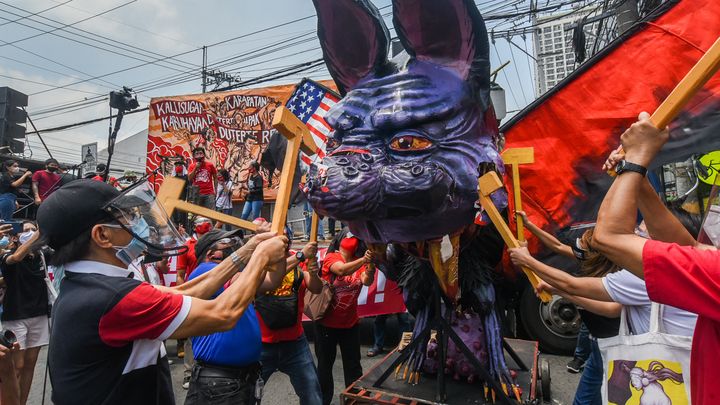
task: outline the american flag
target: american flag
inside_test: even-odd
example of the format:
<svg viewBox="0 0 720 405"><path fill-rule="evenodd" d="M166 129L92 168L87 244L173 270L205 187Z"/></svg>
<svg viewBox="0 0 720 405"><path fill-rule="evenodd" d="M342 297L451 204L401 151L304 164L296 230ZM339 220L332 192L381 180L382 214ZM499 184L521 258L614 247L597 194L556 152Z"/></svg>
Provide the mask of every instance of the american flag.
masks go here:
<svg viewBox="0 0 720 405"><path fill-rule="evenodd" d="M298 117L303 122L307 125L313 137L318 148L316 156L308 156L301 152L300 156L303 163L309 166L313 164L321 166L320 161L325 157L327 140L332 130L331 126L326 122L324 118L330 108L336 104L340 98L336 93L320 84L309 79L304 79L297 86L291 97L286 104L286 107Z"/></svg>

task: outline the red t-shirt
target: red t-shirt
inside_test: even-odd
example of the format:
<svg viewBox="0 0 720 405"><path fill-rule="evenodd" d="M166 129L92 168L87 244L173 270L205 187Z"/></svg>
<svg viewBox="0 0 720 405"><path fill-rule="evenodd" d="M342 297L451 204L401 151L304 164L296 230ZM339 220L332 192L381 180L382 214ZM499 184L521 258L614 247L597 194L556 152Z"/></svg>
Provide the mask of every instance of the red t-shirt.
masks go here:
<svg viewBox="0 0 720 405"><path fill-rule="evenodd" d="M187 280L189 278L190 274L195 268L197 263L197 259L195 255L195 246L197 243L197 239L191 238L185 244L188 248L186 253L177 256L176 272L177 274L177 269L185 269L185 275L184 280Z"/></svg>
<svg viewBox="0 0 720 405"><path fill-rule="evenodd" d="M211 162L203 161L201 166L194 178L192 184L199 188L199 194L204 195L215 195L214 179L216 178L217 172L216 168ZM191 173L195 170L196 162L193 162L189 167L189 173Z"/></svg>
<svg viewBox="0 0 720 405"><path fill-rule="evenodd" d="M56 173L52 173L45 170L37 171L33 174L32 179L32 183L38 183L38 190L39 196L43 201L51 194L61 186L61 176Z"/></svg>
<svg viewBox="0 0 720 405"><path fill-rule="evenodd" d="M720 404L720 392L716 387L716 369L720 361L720 251L704 251L695 248L649 240L643 247L643 267L648 293L651 300L686 310L698 314L691 356L691 402L695 405L713 405Z"/></svg>
<svg viewBox="0 0 720 405"><path fill-rule="evenodd" d="M335 252L326 254L323 263L321 277L334 285L335 293L331 306L326 314L320 322L324 326L332 328L338 328L347 329L356 325L359 321L357 306L357 299L362 288L362 284L360 276L365 270L365 265L361 266L356 272L348 276L336 276L330 272L330 267L336 262L346 263L342 256L339 252Z"/></svg>
<svg viewBox="0 0 720 405"><path fill-rule="evenodd" d="M292 341L299 339L304 333L302 322L302 317L304 310L304 299L306 291L306 282L303 280L298 290L298 309L297 322L292 327L274 330L267 327L264 322L260 313L256 311L260 326L263 343L276 343ZM289 296L292 292L292 286L295 280L295 271L291 271L285 276L279 288L270 293L277 296ZM299 272L299 277L304 277L302 272Z"/></svg>

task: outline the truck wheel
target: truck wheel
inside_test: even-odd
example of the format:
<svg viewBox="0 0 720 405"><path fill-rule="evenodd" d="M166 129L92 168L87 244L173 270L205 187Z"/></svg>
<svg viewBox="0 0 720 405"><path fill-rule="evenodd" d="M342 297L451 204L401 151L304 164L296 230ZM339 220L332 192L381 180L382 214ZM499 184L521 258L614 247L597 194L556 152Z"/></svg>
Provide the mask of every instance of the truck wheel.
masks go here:
<svg viewBox="0 0 720 405"><path fill-rule="evenodd" d="M536 297L532 288L528 286L522 293L518 310L521 323L526 333L530 338L539 342L540 348L544 353L571 355L575 349L577 337L581 322L578 311L574 304L559 296L553 296L551 303L543 303Z"/></svg>

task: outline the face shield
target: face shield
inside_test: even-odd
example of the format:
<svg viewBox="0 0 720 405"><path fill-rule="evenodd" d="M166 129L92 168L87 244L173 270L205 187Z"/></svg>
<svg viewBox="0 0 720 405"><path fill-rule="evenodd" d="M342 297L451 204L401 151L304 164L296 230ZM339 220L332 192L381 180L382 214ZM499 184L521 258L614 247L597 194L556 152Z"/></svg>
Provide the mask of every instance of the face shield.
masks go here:
<svg viewBox="0 0 720 405"><path fill-rule="evenodd" d="M120 225L124 229L145 246L146 253L152 256L160 257L173 256L185 253L187 249L185 242L173 224L170 217L156 198L155 193L147 179L127 189L120 195L107 204L104 208Z"/></svg>
<svg viewBox="0 0 720 405"><path fill-rule="evenodd" d="M711 191L705 218L702 226L702 230L698 239L699 242L712 245L720 249L720 186L715 185Z"/></svg>

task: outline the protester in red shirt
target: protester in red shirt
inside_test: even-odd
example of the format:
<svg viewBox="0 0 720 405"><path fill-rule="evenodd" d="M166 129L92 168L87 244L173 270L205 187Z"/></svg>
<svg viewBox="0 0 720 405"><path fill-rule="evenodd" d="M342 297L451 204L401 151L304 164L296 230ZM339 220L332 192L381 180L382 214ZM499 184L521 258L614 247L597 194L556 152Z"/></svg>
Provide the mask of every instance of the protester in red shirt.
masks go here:
<svg viewBox="0 0 720 405"><path fill-rule="evenodd" d="M720 403L720 394L717 390L715 374L720 360L720 253L716 248L698 243L662 203L645 177L646 170L669 137L668 130L661 131L654 127L648 113L641 113L638 122L632 125L621 137L624 156L619 149L613 153L605 164L604 170L617 166L619 173L601 205L593 241L594 247L620 266L645 279L649 296L653 301L677 307L698 314L691 357L691 402L696 405L714 405ZM637 211L639 207L653 241L645 239L634 234Z"/></svg>
<svg viewBox="0 0 720 405"><path fill-rule="evenodd" d="M193 186L198 187L198 204L214 210L215 208L215 195L217 176L217 170L211 162L205 160L206 156L205 151L202 147L197 147L193 149L193 157L195 161L190 165L188 178Z"/></svg>
<svg viewBox="0 0 720 405"><path fill-rule="evenodd" d="M368 286L374 282L375 267L372 263L373 255L371 251L367 251L359 258L355 257L360 241L349 233L340 241L339 252L330 252L325 257L322 268L322 278L334 285L335 294L331 306L323 319L316 323L316 329L315 352L318 359L318 374L323 396L323 404L327 405L331 403L334 389L333 372L333 366L336 356L336 348L339 344L342 357L345 387L350 385L362 375L358 321L357 300L363 285Z"/></svg>
<svg viewBox="0 0 720 405"><path fill-rule="evenodd" d="M318 295L322 289L317 260L317 242L308 244L298 253L292 251L287 261L287 272L279 287L256 298L255 305L262 335L262 380L267 381L276 370L288 375L301 405L320 404L322 395L315 365L303 328L302 321L306 289ZM294 312L294 324L284 327L289 318L291 308Z"/></svg>
<svg viewBox="0 0 720 405"><path fill-rule="evenodd" d="M36 205L40 205L44 200L62 185L62 177L58 174L59 168L58 160L51 158L45 161L46 170L35 172L32 177L32 188Z"/></svg>

